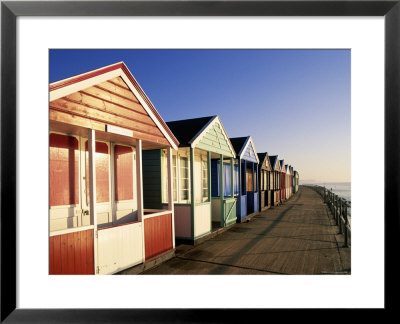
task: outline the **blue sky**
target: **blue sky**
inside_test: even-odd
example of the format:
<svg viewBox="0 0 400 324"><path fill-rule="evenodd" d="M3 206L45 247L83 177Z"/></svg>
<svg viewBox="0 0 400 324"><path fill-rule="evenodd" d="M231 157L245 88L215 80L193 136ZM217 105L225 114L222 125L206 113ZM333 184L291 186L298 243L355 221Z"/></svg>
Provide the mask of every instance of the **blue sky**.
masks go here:
<svg viewBox="0 0 400 324"><path fill-rule="evenodd" d="M298 170L302 181L333 182L350 181L351 78L351 50L257 50L50 50L49 60L50 74L50 82L56 81L121 61L124 61L165 121L169 121L213 115L219 115L229 137L252 136L258 152L267 152L271 155L277 155Z"/></svg>

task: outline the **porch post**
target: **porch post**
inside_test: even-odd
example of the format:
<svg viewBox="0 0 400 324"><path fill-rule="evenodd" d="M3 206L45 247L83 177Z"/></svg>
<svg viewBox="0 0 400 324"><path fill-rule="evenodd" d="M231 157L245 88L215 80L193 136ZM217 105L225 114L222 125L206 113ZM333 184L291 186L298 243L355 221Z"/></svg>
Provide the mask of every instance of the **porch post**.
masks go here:
<svg viewBox="0 0 400 324"><path fill-rule="evenodd" d="M195 231L194 227L195 219L195 194L194 190L195 190L197 184L193 183L195 182L194 169L194 148L190 147L190 184L189 182L190 188L190 196L191 216L191 236L194 241L195 235Z"/></svg>
<svg viewBox="0 0 400 324"><path fill-rule="evenodd" d="M247 195L247 162L248 161L244 160L244 188L245 190L243 194L246 195Z"/></svg>
<svg viewBox="0 0 400 324"><path fill-rule="evenodd" d="M137 195L137 207L138 221L141 222L142 232L142 260L144 263L145 257L145 239L144 235L143 202L143 192L142 173L143 175L142 166L142 140L138 139L136 141L136 175Z"/></svg>
<svg viewBox="0 0 400 324"><path fill-rule="evenodd" d="M210 204L210 233L212 230L212 198L211 179L211 154L209 150L207 153L207 175L208 193L208 200Z"/></svg>
<svg viewBox="0 0 400 324"><path fill-rule="evenodd" d="M208 150L207 155L207 174L208 192L208 201L211 202L211 154Z"/></svg>
<svg viewBox="0 0 400 324"><path fill-rule="evenodd" d="M173 191L173 185L172 164L172 148L168 146L167 151L167 166L168 186L168 208L171 212L172 228L172 238L173 248L175 248L175 237L174 216L174 212Z"/></svg>
<svg viewBox="0 0 400 324"><path fill-rule="evenodd" d="M97 221L96 204L96 179L95 156L95 130L90 128L88 136L88 142L89 164L89 196L90 202L89 206L90 212L90 224L93 225L94 230L93 234L94 258L94 273L97 273Z"/></svg>
<svg viewBox="0 0 400 324"><path fill-rule="evenodd" d="M231 172L231 196L233 199L234 195L234 166L233 159L231 156L230 160Z"/></svg>
<svg viewBox="0 0 400 324"><path fill-rule="evenodd" d="M253 186L252 190L253 188L253 194L256 190L256 182L254 168L254 162L252 162L252 172L253 182Z"/></svg>
<svg viewBox="0 0 400 324"><path fill-rule="evenodd" d="M224 180L223 173L223 156L224 155L220 154L220 180L219 178L220 184L220 211L221 215L220 216L221 222L221 226L225 227L224 220L224 187L223 178Z"/></svg>
<svg viewBox="0 0 400 324"><path fill-rule="evenodd" d="M257 185L257 178L255 177L255 173L254 162L251 162L252 166L252 170L253 186L253 200L252 205L254 206L251 206L253 212L255 212L255 199L256 201L255 197Z"/></svg>

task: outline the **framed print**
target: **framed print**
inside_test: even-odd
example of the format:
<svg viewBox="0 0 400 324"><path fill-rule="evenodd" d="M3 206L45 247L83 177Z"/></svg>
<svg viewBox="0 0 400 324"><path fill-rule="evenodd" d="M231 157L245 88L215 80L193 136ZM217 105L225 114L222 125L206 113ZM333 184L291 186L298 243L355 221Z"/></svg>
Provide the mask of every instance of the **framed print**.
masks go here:
<svg viewBox="0 0 400 324"><path fill-rule="evenodd" d="M241 314L261 317L269 308L376 308L393 309L395 302L392 297L398 282L392 261L397 254L396 239L399 234L398 174L399 156L399 111L400 1L283 1L262 0L258 1L70 1L1 1L1 188L1 322L66 322L70 323L101 322L216 322L233 321ZM41 249L47 244L48 236L43 236L43 204L34 200L39 193L48 191L47 177L37 178L42 172L33 172L26 166L48 166L48 146L43 145L43 133L48 140L48 118L43 123L43 103L61 98L48 93L60 86L49 81L49 49L111 49L115 48L142 49L269 49L301 48L351 49L352 79L352 122L356 126L352 138L352 152L356 166L352 164L352 172L359 183L369 183L368 189L359 185L352 188L359 203L358 214L370 213L364 218L369 225L354 231L355 265L349 276L316 276L312 278L305 276L273 276L265 282L257 276L246 276L227 280L217 276L180 277L167 280L162 276L77 276L74 282L64 276L49 276L43 273L43 252L26 253L25 246ZM189 182L178 187L176 202L183 205L192 200L204 205L211 199L208 172L213 166L207 162L211 155L190 156L185 150L174 156L169 146L176 150L178 142L168 129L126 67L117 65L123 71L116 76L130 84L119 97L133 96L128 90L132 90L145 109L147 119L159 127L164 146L153 146L164 149L171 169L164 175L166 188L173 181L183 184L193 172L186 162L191 158L199 172L196 179L204 185L197 195L190 196ZM107 204L111 195L120 196L123 204L141 206L140 197L133 203L136 193L125 189L126 178L117 176L120 170L143 167L135 160L142 148L134 151L121 141L122 136L137 135L125 125L123 119L118 126L110 122L105 126L117 144L104 141L98 146L96 140L90 137L76 145L89 158L78 163L90 165L79 170L96 177L93 155L99 149L113 167L103 172L107 189L98 195ZM357 302L355 291L345 296L350 302L337 297L324 304L294 300L293 286L297 292L310 290L309 300L322 299L323 287L337 290L346 284L349 290L358 290L369 277L363 271L370 275L369 292L357 293L368 297ZM49 200L63 206L76 204L69 190L65 197L50 196ZM253 173L245 173L249 193L258 185ZM76 141L73 137L66 139L56 129L52 139L62 146L65 141ZM214 118L208 122L223 130L222 122ZM175 199L171 191L162 197L166 203ZM78 185L83 190L94 186L88 180ZM91 199L85 196L86 208L96 208ZM23 187L32 187L36 188L29 197ZM239 303L240 296L254 296L243 303ZM65 208L64 213L84 212L76 208L70 211ZM101 74L98 70L93 77L101 81ZM151 134L146 134L146 146L150 143ZM36 224L31 220L42 215L42 219ZM225 163L234 163L222 159L220 175ZM362 268L357 266L357 259L363 259ZM292 166L282 163L282 167L290 171ZM228 189L234 192L233 177ZM287 301L279 306L273 299ZM178 168L174 177L172 170L174 164ZM256 146L250 139L253 155ZM364 53L371 61L362 61ZM129 223L136 217L128 213L129 218ZM261 186L269 181L263 176ZM75 84L88 79L82 76ZM107 184L118 182L114 189ZM361 103L369 102L364 111ZM113 66L101 72L109 73ZM204 124L200 131L209 130ZM372 284L373 276L379 278ZM124 160L116 159L124 154Z"/></svg>

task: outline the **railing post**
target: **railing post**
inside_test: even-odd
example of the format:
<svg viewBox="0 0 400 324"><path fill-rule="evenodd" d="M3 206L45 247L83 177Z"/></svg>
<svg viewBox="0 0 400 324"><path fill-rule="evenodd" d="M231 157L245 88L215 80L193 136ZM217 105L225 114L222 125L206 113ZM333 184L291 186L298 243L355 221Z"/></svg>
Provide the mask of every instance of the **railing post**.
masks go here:
<svg viewBox="0 0 400 324"><path fill-rule="evenodd" d="M326 190L326 196L329 209L331 208L331 193L327 188Z"/></svg>
<svg viewBox="0 0 400 324"><path fill-rule="evenodd" d="M343 234L342 225L343 225L342 222L342 198L339 198L339 213L338 217L339 225L339 234Z"/></svg>
<svg viewBox="0 0 400 324"><path fill-rule="evenodd" d="M338 225L337 220L336 205L336 196L337 195L333 194L333 209L334 217L336 224L337 225Z"/></svg>
<svg viewBox="0 0 400 324"><path fill-rule="evenodd" d="M344 212L345 224L344 232L345 236L344 247L348 247L349 246L348 243L348 222L347 207L347 203L346 201L345 206Z"/></svg>
<svg viewBox="0 0 400 324"><path fill-rule="evenodd" d="M336 222L337 226L341 227L340 226L340 216L338 212L338 204L339 198L335 193L335 208Z"/></svg>

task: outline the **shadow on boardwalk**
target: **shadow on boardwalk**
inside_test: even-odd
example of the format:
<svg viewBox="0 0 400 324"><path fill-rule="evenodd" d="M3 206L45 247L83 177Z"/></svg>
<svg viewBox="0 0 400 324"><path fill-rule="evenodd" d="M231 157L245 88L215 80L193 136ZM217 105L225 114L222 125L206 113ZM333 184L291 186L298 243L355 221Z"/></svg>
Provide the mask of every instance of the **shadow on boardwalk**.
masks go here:
<svg viewBox="0 0 400 324"><path fill-rule="evenodd" d="M306 187L300 187L299 192L281 206L271 208L255 216L247 223L237 224L227 231L197 246L181 245L177 246L175 257L153 269L149 270L142 274L277 274L350 274L350 260L351 248L343 248L343 236L338 234L338 229L335 225L327 207L316 192Z"/></svg>

